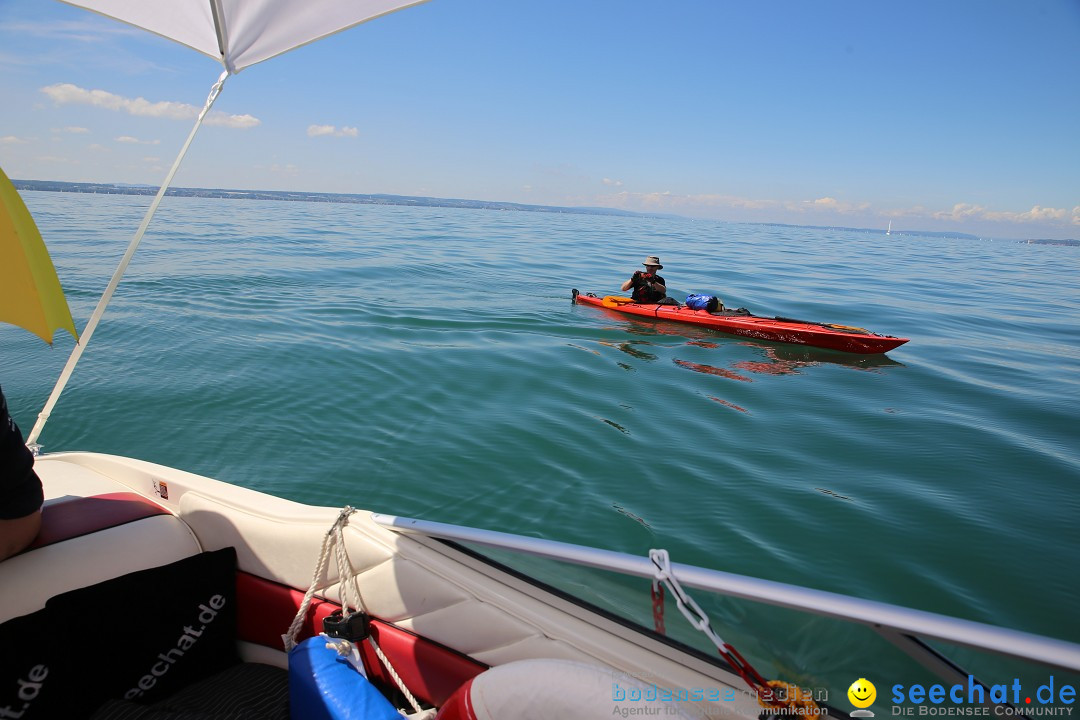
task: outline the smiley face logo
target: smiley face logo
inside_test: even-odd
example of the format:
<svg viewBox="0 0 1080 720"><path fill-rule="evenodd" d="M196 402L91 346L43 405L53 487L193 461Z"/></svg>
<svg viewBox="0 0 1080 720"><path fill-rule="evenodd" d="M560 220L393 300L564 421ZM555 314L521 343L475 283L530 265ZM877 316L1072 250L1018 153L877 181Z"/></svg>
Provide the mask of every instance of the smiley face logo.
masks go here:
<svg viewBox="0 0 1080 720"><path fill-rule="evenodd" d="M863 710L873 704L876 698L876 688L872 683L864 678L860 678L849 687L847 695L852 705Z"/></svg>

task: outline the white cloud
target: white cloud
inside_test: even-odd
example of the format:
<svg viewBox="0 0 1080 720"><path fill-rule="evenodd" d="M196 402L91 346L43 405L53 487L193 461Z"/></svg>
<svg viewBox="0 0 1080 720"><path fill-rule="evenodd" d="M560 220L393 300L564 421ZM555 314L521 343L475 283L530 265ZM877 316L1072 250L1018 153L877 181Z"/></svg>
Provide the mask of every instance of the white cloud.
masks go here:
<svg viewBox="0 0 1080 720"><path fill-rule="evenodd" d="M56 129L52 132L59 132L71 134L86 134L91 131L87 128L75 126L67 126L67 127Z"/></svg>
<svg viewBox="0 0 1080 720"><path fill-rule="evenodd" d="M116 142L129 144L152 145L159 145L161 140L142 140L129 136L121 136L116 138Z"/></svg>
<svg viewBox="0 0 1080 720"><path fill-rule="evenodd" d="M17 145L26 144L30 141L11 135L0 137L0 145Z"/></svg>
<svg viewBox="0 0 1080 720"><path fill-rule="evenodd" d="M1014 222L1041 222L1055 220L1064 220L1069 213L1066 209L1044 208L1037 205L1030 210L1022 213L998 212L989 212L985 214L988 219L999 219Z"/></svg>
<svg viewBox="0 0 1080 720"><path fill-rule="evenodd" d="M41 88L42 92L52 99L56 104L82 104L127 113L134 116L180 120L193 120L201 110L190 104L167 101L152 102L140 97L131 99L102 90L88 90L69 83L59 83ZM216 111L208 114L204 121L208 125L244 129L259 125L261 121L250 115L229 115Z"/></svg>
<svg viewBox="0 0 1080 720"><path fill-rule="evenodd" d="M967 228L972 232L985 232L996 225L998 232L1005 232L1004 226L1027 225L1031 233L1037 225L1045 229L1080 228L1080 204L1070 210L1036 205L1024 212L991 210L979 204L957 203L945 211L919 206L877 209L869 202L847 201L831 196L823 196L810 200L751 198L719 194L676 194L669 191L644 193L621 191L615 193L575 198L574 204L613 207L643 212L663 212L690 216L753 222L780 222L813 224L839 222L855 227L874 227L883 220L904 218L905 222L920 223L926 230L944 227Z"/></svg>
<svg viewBox="0 0 1080 720"><path fill-rule="evenodd" d="M313 125L308 126L307 133L309 137L329 136L338 137L358 137L358 128L354 127L344 126L340 129L332 125Z"/></svg>
<svg viewBox="0 0 1080 720"><path fill-rule="evenodd" d="M215 111L213 111L207 115L204 121L207 125L237 129L248 129L260 125L261 121L255 117L249 114L237 115L231 115Z"/></svg>
<svg viewBox="0 0 1080 720"><path fill-rule="evenodd" d="M983 220L1018 224L1041 223L1057 223L1068 221L1079 225L1080 207L1071 210L1045 207L1036 205L1026 212L1000 211L992 211L983 206L964 203L957 203L951 210L939 212L933 214L934 219L959 221L968 220Z"/></svg>
<svg viewBox="0 0 1080 720"><path fill-rule="evenodd" d="M128 36L139 36L142 32L134 28L101 21L67 21L63 22L0 22L0 31L8 33L66 42L76 41L100 45L105 35Z"/></svg>
<svg viewBox="0 0 1080 720"><path fill-rule="evenodd" d="M602 181L603 184L609 186L620 187L623 185L622 181L617 180L605 177Z"/></svg>
<svg viewBox="0 0 1080 720"><path fill-rule="evenodd" d="M964 203L956 203L950 211L942 211L934 213L933 218L941 220L953 220L960 221L973 218L982 217L986 211L986 207Z"/></svg>
<svg viewBox="0 0 1080 720"><path fill-rule="evenodd" d="M35 162L50 163L54 163L68 165L78 165L79 161L65 157L44 155L35 158Z"/></svg>
<svg viewBox="0 0 1080 720"><path fill-rule="evenodd" d="M798 206L790 203L784 203L784 208L802 212L806 210L831 212L843 215L849 215L866 213L870 208L870 203L853 203L840 201L835 198L826 196L812 201L805 201Z"/></svg>
<svg viewBox="0 0 1080 720"><path fill-rule="evenodd" d="M280 164L276 163L268 166L262 165L254 165L254 169L259 172L266 172L287 177L296 177L299 173L299 168L293 164Z"/></svg>
<svg viewBox="0 0 1080 720"><path fill-rule="evenodd" d="M675 212L699 209L777 210L786 209L800 212L805 211L805 203L798 202L748 198L718 194L677 195L669 191L645 193L634 193L624 191L606 197L617 200L616 206L627 208L640 208L653 211L661 210Z"/></svg>

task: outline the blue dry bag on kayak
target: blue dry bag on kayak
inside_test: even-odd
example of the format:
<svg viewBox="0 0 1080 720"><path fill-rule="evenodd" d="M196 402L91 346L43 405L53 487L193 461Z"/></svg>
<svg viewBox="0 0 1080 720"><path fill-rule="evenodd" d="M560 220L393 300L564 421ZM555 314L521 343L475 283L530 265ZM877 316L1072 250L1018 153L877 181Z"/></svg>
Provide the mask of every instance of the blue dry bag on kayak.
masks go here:
<svg viewBox="0 0 1080 720"><path fill-rule="evenodd" d="M685 302L686 306L692 309L699 310L706 310L710 312L715 312L719 305L719 301L717 297L709 295L689 294Z"/></svg>

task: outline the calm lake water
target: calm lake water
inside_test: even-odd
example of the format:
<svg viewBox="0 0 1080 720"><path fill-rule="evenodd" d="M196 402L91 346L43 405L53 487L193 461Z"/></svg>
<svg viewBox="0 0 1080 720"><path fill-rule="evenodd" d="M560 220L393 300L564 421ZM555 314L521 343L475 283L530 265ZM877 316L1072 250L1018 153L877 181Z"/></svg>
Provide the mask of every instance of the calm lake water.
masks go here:
<svg viewBox="0 0 1080 720"><path fill-rule="evenodd" d="M1077 608L1080 500L1080 248L669 219L167 197L41 439L45 451L90 450L139 457L308 503L345 505L646 554L650 547L667 547L673 560L865 597L1080 642ZM750 341L705 330L628 319L570 303L571 288L611 295L647 254L659 254L672 296L701 291L755 312L860 326L912 340L887 356L867 357ZM719 633L776 674L811 684L863 676L911 673L902 660L856 653L870 634L730 601L713 603ZM79 328L83 327L151 198L24 191L53 256ZM52 350L24 330L0 326L0 381L24 433L31 427L74 343L59 332ZM569 570L557 582L649 622L647 581L588 583Z"/></svg>

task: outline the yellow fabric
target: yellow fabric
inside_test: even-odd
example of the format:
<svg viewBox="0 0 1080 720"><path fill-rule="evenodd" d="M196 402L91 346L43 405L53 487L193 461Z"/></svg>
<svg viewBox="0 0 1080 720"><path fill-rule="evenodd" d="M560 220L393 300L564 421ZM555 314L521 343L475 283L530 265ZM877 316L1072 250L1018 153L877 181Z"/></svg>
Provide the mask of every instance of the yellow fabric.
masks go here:
<svg viewBox="0 0 1080 720"><path fill-rule="evenodd" d="M632 298L616 296L603 296L601 303L604 307L611 308L616 308L621 304L628 304L634 302Z"/></svg>
<svg viewBox="0 0 1080 720"><path fill-rule="evenodd" d="M15 188L4 172L0 168L0 321L11 323L32 332L51 345L56 329L64 329L78 339L73 319L54 267L45 245L32 217Z"/></svg>

